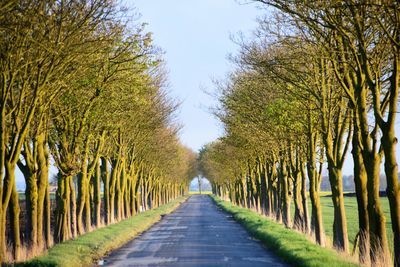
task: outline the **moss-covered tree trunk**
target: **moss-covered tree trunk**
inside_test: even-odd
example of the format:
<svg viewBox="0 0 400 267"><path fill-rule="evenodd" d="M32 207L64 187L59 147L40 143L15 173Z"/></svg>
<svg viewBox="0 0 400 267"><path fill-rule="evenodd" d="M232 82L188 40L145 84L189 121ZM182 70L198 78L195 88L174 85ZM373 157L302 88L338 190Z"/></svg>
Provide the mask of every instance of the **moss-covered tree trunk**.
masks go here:
<svg viewBox="0 0 400 267"><path fill-rule="evenodd" d="M4 172L6 145L7 140L6 139L6 132L5 125L6 111L5 96L4 93L1 97L0 106L0 177L4 177ZM6 203L5 203L3 198L4 194L3 180L0 179L0 262L3 262L6 254L6 238L5 234L6 218L5 213L6 215L6 211L4 208Z"/></svg>
<svg viewBox="0 0 400 267"><path fill-rule="evenodd" d="M53 236L51 232L52 231L51 224L51 218L52 214L51 209L51 201L50 190L49 185L47 185L46 190L44 204L44 211L45 211L43 219L44 219L44 234L46 242L47 248L51 247L53 244Z"/></svg>
<svg viewBox="0 0 400 267"><path fill-rule="evenodd" d="M304 210L301 195L302 184L301 175L298 169L296 170L292 170L293 182L293 195L295 211L293 225L294 228L300 230L304 232L304 223Z"/></svg>
<svg viewBox="0 0 400 267"><path fill-rule="evenodd" d="M38 240L38 180L38 169L37 158L35 154L37 153L37 142L28 138L24 144L22 154L24 159L25 165L22 163L22 159L18 161L18 166L22 173L25 179L25 203L27 218L26 216L25 235L25 240L30 248L36 248Z"/></svg>
<svg viewBox="0 0 400 267"><path fill-rule="evenodd" d="M71 199L71 194L69 180L73 178L67 175L63 175L59 173L58 178L56 196L56 208L55 217L54 238L54 242L59 243L67 240L72 237L71 230L71 219L70 221L71 211L70 205Z"/></svg>
<svg viewBox="0 0 400 267"><path fill-rule="evenodd" d="M390 211L392 224L394 251L394 266L399 267L400 265L400 190L398 174L398 167L396 155L396 146L398 141L395 135L395 120L398 108L398 98L400 82L400 45L394 48L393 71L391 78L390 89L390 93L389 114L386 122L381 121L379 125L382 131L381 143L383 148L385 159L384 168L387 181L387 187L386 191L390 206ZM396 40L400 40L399 35Z"/></svg>
<svg viewBox="0 0 400 267"><path fill-rule="evenodd" d="M349 250L349 246L347 230L347 222L345 213L343 193L342 180L342 172L338 169L331 166L329 169L329 178L331 182L332 198L334 209L334 215L333 232L334 234L333 239L333 243L336 248L343 251L348 252Z"/></svg>
<svg viewBox="0 0 400 267"><path fill-rule="evenodd" d="M283 184L282 177L283 179L282 170L282 165L280 165L278 169L277 167L276 180L276 188L277 186L276 193L276 211L275 209L276 221L279 221L277 222L282 223L282 219L283 199L282 192L283 194L283 187L282 189Z"/></svg>
<svg viewBox="0 0 400 267"><path fill-rule="evenodd" d="M90 211L90 207L87 207L87 204L91 204L86 202L87 196L89 196L89 179L87 170L88 170L89 143L88 137L84 143L84 148L81 161L81 170L77 177L77 196L78 194L77 203L77 226L78 234L81 235L85 233L85 228L83 224L83 213L85 209ZM86 214L85 220L90 220L90 215L88 219ZM87 227L86 230L90 230Z"/></svg>
<svg viewBox="0 0 400 267"><path fill-rule="evenodd" d="M360 129L360 136L362 148L361 153L362 154L367 177L368 205L369 226L370 234L370 243L371 249L370 253L372 264L381 261L382 257L386 257L389 253L386 229L385 217L381 207L379 191L380 175L380 170L381 156L378 152L377 141L377 128L375 128L371 134L369 130L367 107L367 93L365 88L360 87L356 90L357 102L357 106L356 110Z"/></svg>
<svg viewBox="0 0 400 267"><path fill-rule="evenodd" d="M104 157L101 157L101 176L103 181L104 187L104 191L103 195L104 201L104 209L105 223L110 225L111 221L110 204L110 176L108 166L108 159Z"/></svg>
<svg viewBox="0 0 400 267"><path fill-rule="evenodd" d="M267 203L266 214L267 216L271 216L274 211L273 206L273 168L272 164L268 164L266 169L267 179Z"/></svg>
<svg viewBox="0 0 400 267"><path fill-rule="evenodd" d="M305 167L305 165L302 160L299 160L301 177L301 185L302 183L301 190L301 195L303 210L304 215L303 226L303 230L305 233L309 233L310 229L310 224L308 207L307 194L308 196L307 187L307 181L306 183L307 177Z"/></svg>
<svg viewBox="0 0 400 267"><path fill-rule="evenodd" d="M72 225L72 236L70 237L74 238L78 236L77 225L77 211L76 198L77 200L75 186L73 178L73 176L69 176L68 179L70 181L68 181L70 193L70 203L71 209L70 216L69 221L70 219L70 225Z"/></svg>
<svg viewBox="0 0 400 267"><path fill-rule="evenodd" d="M97 160L95 170L93 187L94 189L94 194L93 198L94 202L94 223L96 227L100 227L101 223L101 164L99 160Z"/></svg>
<svg viewBox="0 0 400 267"><path fill-rule="evenodd" d="M79 235L85 234L85 230L83 224L83 213L85 206L85 197L87 193L88 189L86 183L87 176L86 171L86 167L84 173L80 172L77 176L77 230Z"/></svg>
<svg viewBox="0 0 400 267"><path fill-rule="evenodd" d="M7 172L9 171L6 166L6 178L12 179L10 180L13 181L12 192L10 202L10 209L11 231L12 241L13 257L16 261L20 260L21 247L20 228L20 222L19 217L20 213L19 200L19 195L16 189L16 186L14 173L10 176L9 174L7 178ZM11 171L15 172L15 168Z"/></svg>
<svg viewBox="0 0 400 267"><path fill-rule="evenodd" d="M281 192L282 202L281 200L282 210L282 220L286 227L291 227L291 221L290 206L289 185L289 180L287 168L287 164L286 155L282 155L281 157L280 164L280 170Z"/></svg>
<svg viewBox="0 0 400 267"><path fill-rule="evenodd" d="M320 198L319 193L320 183L317 170L316 155L316 148L317 134L315 133L309 132L308 148L308 152L307 169L309 181L310 189L310 195L312 210L311 228L314 232L316 240L316 242L322 246L325 246L326 243L322 217L322 208L320 202Z"/></svg>
<svg viewBox="0 0 400 267"><path fill-rule="evenodd" d="M109 197L110 219L110 223L114 223L115 222L116 214L117 203L115 198L117 193L117 182L119 182L118 175L119 164L119 160L117 159L112 159L111 162L111 168L112 166L110 180L109 193Z"/></svg>
<svg viewBox="0 0 400 267"><path fill-rule="evenodd" d="M294 206L295 210L294 215L293 228L297 229L304 232L305 224L304 211L301 194L302 185L301 172L300 167L301 169L300 160L299 149L295 148L293 152L293 146L290 146L289 155L289 175L293 181L293 194Z"/></svg>
<svg viewBox="0 0 400 267"><path fill-rule="evenodd" d="M47 234L45 230L47 223L50 223L50 217L45 216L45 200L49 185L48 178L49 153L46 140L45 133L39 133L37 137L37 150L38 172L38 189L37 208L37 243L39 248L43 248L45 244L50 247L50 243L45 242Z"/></svg>
<svg viewBox="0 0 400 267"><path fill-rule="evenodd" d="M370 242L369 227L368 202L367 181L367 177L362 155L360 148L360 131L359 133L357 114L353 114L353 122L352 153L353 160L354 166L354 176L355 188L357 200L358 208L358 212L359 230L358 235L359 259L361 263L368 264L370 263Z"/></svg>

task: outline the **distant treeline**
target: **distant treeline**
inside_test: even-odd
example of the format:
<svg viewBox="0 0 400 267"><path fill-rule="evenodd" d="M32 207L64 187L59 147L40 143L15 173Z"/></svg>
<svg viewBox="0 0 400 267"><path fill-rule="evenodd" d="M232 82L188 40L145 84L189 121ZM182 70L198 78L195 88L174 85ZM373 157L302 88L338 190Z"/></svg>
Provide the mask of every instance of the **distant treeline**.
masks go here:
<svg viewBox="0 0 400 267"><path fill-rule="evenodd" d="M354 176L352 175L343 175L343 191L348 192L355 192L355 187ZM331 191L331 187L328 176L324 176L322 177L321 186L321 191ZM380 177L380 184L379 182L380 187L380 191L385 191L387 187L386 178L385 174L381 174ZM399 183L400 181L400 172L398 175Z"/></svg>

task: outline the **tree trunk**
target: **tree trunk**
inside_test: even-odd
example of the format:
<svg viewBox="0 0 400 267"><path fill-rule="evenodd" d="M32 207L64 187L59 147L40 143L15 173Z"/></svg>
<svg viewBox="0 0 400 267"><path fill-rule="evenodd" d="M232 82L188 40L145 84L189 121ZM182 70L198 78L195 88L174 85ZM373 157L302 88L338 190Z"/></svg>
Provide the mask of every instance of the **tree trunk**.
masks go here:
<svg viewBox="0 0 400 267"><path fill-rule="evenodd" d="M6 192L3 186L4 169L5 163L5 158L6 144L7 142L6 137L5 122L6 114L5 110L6 104L3 97L0 102L0 178L0 235L0 263L3 262L6 255L6 238L5 234L6 218L6 209L5 211L6 206L3 199L4 193Z"/></svg>
<svg viewBox="0 0 400 267"><path fill-rule="evenodd" d="M398 180L398 166L396 158L396 146L397 140L394 133L394 127L384 130L382 136L381 141L385 155L385 161L384 165L387 182L387 187L386 191L390 206L390 210L392 225L393 234L394 254L394 266L400 266L400 188Z"/></svg>
<svg viewBox="0 0 400 267"><path fill-rule="evenodd" d="M12 242L13 246L13 256L15 261L19 261L20 259L21 246L20 231L20 226L19 217L20 213L19 202L19 195L16 189L15 180L15 176L14 179L14 185L12 189L12 193L10 203L10 207L11 231L11 235L13 238Z"/></svg>
<svg viewBox="0 0 400 267"><path fill-rule="evenodd" d="M282 184L283 186L281 171L283 170L280 170L280 173L278 170L277 177L277 181L276 200L276 221L280 223L282 222L282 210L283 206L282 201L283 200L282 195L283 190L282 189ZM282 166L279 167L282 168Z"/></svg>
<svg viewBox="0 0 400 267"><path fill-rule="evenodd" d="M300 173L297 171L292 173L294 177L293 188L293 197L294 201L295 211L293 226L294 228L304 232L305 231L304 222L304 210L301 195L302 186L302 182Z"/></svg>
<svg viewBox="0 0 400 267"><path fill-rule="evenodd" d="M6 244L5 230L4 228L6 224L5 212L3 212L3 203L0 202L0 262L3 262L6 254L6 247L5 242ZM2 186L0 186L0 200L3 200L2 199ZM0 182L1 184L1 180Z"/></svg>
<svg viewBox="0 0 400 267"><path fill-rule="evenodd" d="M74 238L78 236L77 227L77 219L76 215L77 215L76 209L77 211L76 202L76 194L74 182L72 176L69 176L69 184L71 197L70 198L71 211L70 214L71 216L70 221L70 225L72 225L72 237Z"/></svg>
<svg viewBox="0 0 400 267"><path fill-rule="evenodd" d="M305 166L301 160L300 162L300 166L301 180L302 178L301 185L301 195L303 210L303 230L305 233L309 233L310 229L309 213L308 209L307 196L307 186L306 179L307 179L305 170Z"/></svg>
<svg viewBox="0 0 400 267"><path fill-rule="evenodd" d="M382 258L389 254L385 221L385 217L381 208L379 192L380 174L380 169L381 157L377 150L377 127L370 133L367 110L367 93L365 88L359 87L356 91L357 102L356 113L357 123L359 123L360 133L360 138L362 146L361 152L367 176L368 206L370 241L370 255L373 264L382 260Z"/></svg>
<svg viewBox="0 0 400 267"><path fill-rule="evenodd" d="M285 159L281 159L281 180L282 186L281 184L282 193L281 198L282 196L282 215L283 223L284 223L286 227L291 227L290 201L289 192L289 182L287 168L287 164Z"/></svg>
<svg viewBox="0 0 400 267"><path fill-rule="evenodd" d="M26 185L25 194L25 201L27 216L25 234L27 238L26 239L30 247L36 247L38 240L38 194L37 177L37 173L30 169L30 167L24 167L26 168L21 170L25 178Z"/></svg>
<svg viewBox="0 0 400 267"><path fill-rule="evenodd" d="M48 248L52 246L53 242L51 231L51 200L49 186L47 183L45 198L44 202L45 204L44 208L45 214L44 218L45 222L44 224L45 228L44 227L46 243L47 247Z"/></svg>
<svg viewBox="0 0 400 267"><path fill-rule="evenodd" d="M344 205L343 191L342 180L342 172L338 169L331 165L328 166L329 174L329 178L331 186L332 194L332 198L334 210L334 215L333 232L334 234L333 239L333 243L334 247L340 250L347 252L349 251L349 246L347 228L347 224Z"/></svg>
<svg viewBox="0 0 400 267"><path fill-rule="evenodd" d="M325 235L323 226L322 215L322 208L321 208L319 192L320 184L316 168L316 148L315 146L317 138L315 134L310 134L309 136L308 153L308 157L307 168L310 185L310 196L312 207L312 218L311 223L312 223L311 227L315 234L316 242L322 246L326 246Z"/></svg>
<svg viewBox="0 0 400 267"><path fill-rule="evenodd" d="M6 162L5 167L5 179L9 184L7 189L11 190L10 202L11 236L13 240L11 240L13 248L13 255L15 261L19 260L21 245L20 236L19 215L20 211L19 206L19 197L16 188L15 175L15 171L16 165L8 162ZM4 222L5 224L5 217Z"/></svg>
<svg viewBox="0 0 400 267"><path fill-rule="evenodd" d="M38 204L37 219L37 230L38 246L40 249L44 248L44 227L49 219L45 214L44 210L45 206L45 199L49 184L48 183L48 161L49 155L47 145L45 141L45 134L40 134L37 136L38 172L38 196L37 200ZM46 242L48 247L51 245Z"/></svg>
<svg viewBox="0 0 400 267"><path fill-rule="evenodd" d="M400 47L394 47L393 72L391 77L390 90L390 94L389 115L386 123L381 123L380 127L382 131L382 135L381 142L385 157L385 161L384 165L387 182L387 187L386 191L390 206L393 236L394 252L394 266L399 267L400 265L400 190L398 172L398 166L396 156L396 151L397 139L395 136L395 130L394 126L395 124L398 106L398 100L400 81ZM397 41L399 41L400 39L397 35Z"/></svg>
<svg viewBox="0 0 400 267"><path fill-rule="evenodd" d="M94 219L96 227L100 227L101 223L101 168L100 161L96 161L96 166L94 180L94 210L95 212Z"/></svg>
<svg viewBox="0 0 400 267"><path fill-rule="evenodd" d="M104 199L104 209L105 223L110 225L111 221L110 204L110 183L109 178L108 161L105 157L101 157L101 174L104 186L104 191L103 195Z"/></svg>
<svg viewBox="0 0 400 267"><path fill-rule="evenodd" d="M77 230L79 234L80 235L84 234L85 230L83 224L83 211L85 207L85 200L87 192L86 181L86 170L85 173L82 172L77 175L77 189L78 193L77 204L77 211L78 209L77 216Z"/></svg>
<svg viewBox="0 0 400 267"><path fill-rule="evenodd" d="M354 122L353 127L354 131L352 141L352 151L354 166L354 176L355 188L357 200L358 208L359 230L358 235L359 243L359 259L361 263L368 265L370 262L370 245L369 224L369 220L367 204L368 202L367 181L367 177L365 168L363 160L360 149L359 131L356 118L354 118Z"/></svg>
<svg viewBox="0 0 400 267"><path fill-rule="evenodd" d="M89 217L86 211L85 217L85 221L90 220L90 200L88 203L87 198L89 197L88 166L89 142L87 138L84 145L84 149L81 162L81 172L78 174L77 179L78 183L77 184L78 197L77 202L78 211L77 216L77 229L79 234L81 235L85 233L85 229L83 225L83 214L84 210L89 210ZM86 231L88 231L90 227L90 223L88 226L86 222Z"/></svg>
<svg viewBox="0 0 400 267"><path fill-rule="evenodd" d="M58 243L65 241L71 238L70 212L70 199L71 195L69 182L70 176L65 176L59 173L58 176L58 185L56 195L56 208L55 217L54 240L57 244Z"/></svg>

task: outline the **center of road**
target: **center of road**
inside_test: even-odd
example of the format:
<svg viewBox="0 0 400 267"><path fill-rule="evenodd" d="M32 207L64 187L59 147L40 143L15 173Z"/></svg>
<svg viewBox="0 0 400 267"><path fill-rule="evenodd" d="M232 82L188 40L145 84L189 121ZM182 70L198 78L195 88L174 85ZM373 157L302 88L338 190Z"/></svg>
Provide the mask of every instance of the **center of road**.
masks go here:
<svg viewBox="0 0 400 267"><path fill-rule="evenodd" d="M104 261L105 266L228 266L274 266L279 267L288 266L279 258L265 248L256 240L252 239L243 227L233 220L232 216L220 210L208 195L193 195L175 211L165 217L147 231L121 248L111 253Z"/></svg>

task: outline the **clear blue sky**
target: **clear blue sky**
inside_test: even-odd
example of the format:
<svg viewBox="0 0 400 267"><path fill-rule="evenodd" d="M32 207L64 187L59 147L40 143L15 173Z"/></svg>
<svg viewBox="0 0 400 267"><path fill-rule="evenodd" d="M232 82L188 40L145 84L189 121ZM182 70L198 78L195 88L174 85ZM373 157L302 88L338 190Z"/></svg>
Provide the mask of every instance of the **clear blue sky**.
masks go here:
<svg viewBox="0 0 400 267"><path fill-rule="evenodd" d="M227 55L238 50L238 46L230 40L230 36L242 32L249 35L257 27L256 18L262 15L263 11L257 8L256 4L240 4L234 0L137 0L135 1L126 1L129 7L136 6L136 11L141 14L140 22L148 22L147 30L153 32L154 43L166 52L164 56L169 74L169 80L171 95L183 101L179 114L179 120L184 126L181 133L181 139L183 143L196 151L203 145L214 140L222 134L222 129L218 122L209 111L209 107L215 103L212 97L208 95L203 91L211 92L215 89L212 83L212 78L222 78L232 67L227 59Z"/></svg>

